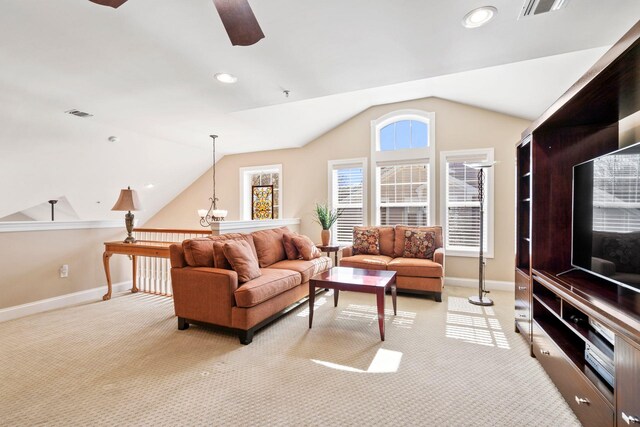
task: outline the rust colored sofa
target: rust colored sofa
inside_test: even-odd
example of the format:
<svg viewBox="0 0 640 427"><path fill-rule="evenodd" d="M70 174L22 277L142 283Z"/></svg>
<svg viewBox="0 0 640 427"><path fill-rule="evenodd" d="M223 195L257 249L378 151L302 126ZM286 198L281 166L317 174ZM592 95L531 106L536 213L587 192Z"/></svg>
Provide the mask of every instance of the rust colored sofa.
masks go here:
<svg viewBox="0 0 640 427"><path fill-rule="evenodd" d="M286 227L264 230L246 234L235 233L189 240L170 246L171 272L175 313L178 318L178 330L188 329L190 323L205 323L237 332L242 344L250 344L257 330L299 305L308 295L308 284L309 278L332 267L331 258L323 256L307 261L302 259L288 260L283 241L283 235L291 232ZM214 251L214 242L223 242L228 239L241 239L247 241L253 250L259 264L261 275L241 285L238 281L238 274L221 260L218 250Z"/></svg>
<svg viewBox="0 0 640 427"><path fill-rule="evenodd" d="M443 235L441 226L425 227L411 227L399 225L395 226L361 227L365 229L379 229L379 255L362 254L354 255L351 246L344 248L341 255L340 266L378 270L388 270L397 272L396 280L397 290L412 293L433 295L437 302L442 302L442 291L444 286L445 254L443 246ZM435 234L435 251L432 259L410 258L403 257L406 230L433 231Z"/></svg>

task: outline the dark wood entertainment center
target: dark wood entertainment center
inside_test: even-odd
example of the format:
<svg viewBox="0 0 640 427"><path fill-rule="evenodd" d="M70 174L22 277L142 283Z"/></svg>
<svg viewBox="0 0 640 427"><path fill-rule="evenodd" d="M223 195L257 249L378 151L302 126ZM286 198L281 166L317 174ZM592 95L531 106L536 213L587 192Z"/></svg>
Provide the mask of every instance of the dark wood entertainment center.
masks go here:
<svg viewBox="0 0 640 427"><path fill-rule="evenodd" d="M523 133L517 147L516 210L515 328L531 344L531 355L536 357L584 426L617 426L640 425L640 293L584 272L571 270L572 170L574 165L619 149L619 122L640 110L640 21L577 82ZM613 352L615 381L613 387L584 360L586 345ZM600 337L589 323L590 318L612 331L615 336L615 346Z"/></svg>

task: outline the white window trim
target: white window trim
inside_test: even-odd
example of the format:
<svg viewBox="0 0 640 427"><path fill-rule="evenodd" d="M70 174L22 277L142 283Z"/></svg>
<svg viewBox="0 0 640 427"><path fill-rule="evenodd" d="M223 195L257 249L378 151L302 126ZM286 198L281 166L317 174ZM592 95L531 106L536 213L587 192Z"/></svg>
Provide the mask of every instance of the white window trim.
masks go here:
<svg viewBox="0 0 640 427"><path fill-rule="evenodd" d="M486 156L488 162L494 162L494 148L487 148L485 149L471 149L447 151L441 151L440 156L440 216L444 232L446 233L448 216L447 215L447 170L446 163L449 158L475 156ZM485 258L494 258L494 242L495 190L494 167L485 169L485 186L488 191L486 199L487 209L486 216L488 213L487 222L487 251L483 254ZM446 244L447 239L445 235L444 239L445 251L447 256L469 257L479 257L479 250L459 250L447 249Z"/></svg>
<svg viewBox="0 0 640 427"><path fill-rule="evenodd" d="M429 164L429 225L433 225L437 222L435 217L436 211L436 187L435 182L436 170L435 152L436 154L435 113L414 109L405 109L391 112L371 122L371 156L372 166L370 171L371 189L373 202L370 213L375 225L380 225L380 197L378 185L378 167L384 165L413 164L423 162ZM402 120L413 120L428 123L428 130L429 146L424 148L414 148L379 152L380 143L379 134L381 129L391 123Z"/></svg>
<svg viewBox="0 0 640 427"><path fill-rule="evenodd" d="M333 193L334 189L333 176L333 170L337 167L347 165L361 166L363 170L363 224L368 225L368 174L367 172L368 160L365 156L361 158L330 160L328 162L328 203L330 208L333 209ZM332 233L334 236L338 234L335 229L336 225L332 226Z"/></svg>
<svg viewBox="0 0 640 427"><path fill-rule="evenodd" d="M272 173L277 172L279 175L279 191L278 193L279 219L285 218L283 211L283 171L282 164L275 164L271 165L267 165L244 167L239 168L240 196L240 220L251 221L251 183L248 177L250 174L259 173Z"/></svg>

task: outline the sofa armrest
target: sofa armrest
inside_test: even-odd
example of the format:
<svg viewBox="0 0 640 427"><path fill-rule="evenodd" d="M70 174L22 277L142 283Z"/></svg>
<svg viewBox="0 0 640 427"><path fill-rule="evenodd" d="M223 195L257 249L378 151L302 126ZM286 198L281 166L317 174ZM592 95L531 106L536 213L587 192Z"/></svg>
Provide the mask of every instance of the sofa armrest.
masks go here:
<svg viewBox="0 0 640 427"><path fill-rule="evenodd" d="M353 256L352 246L351 245L346 247L341 250L341 258Z"/></svg>
<svg viewBox="0 0 640 427"><path fill-rule="evenodd" d="M443 271L444 274L445 266L445 251L443 247L436 249L434 252L433 258L434 262L438 263L438 264L442 265Z"/></svg>
<svg viewBox="0 0 640 427"><path fill-rule="evenodd" d="M236 271L205 267L188 267L186 268L172 268L171 272L175 313L178 317L225 326L231 326L231 310L235 303L234 293L238 286L238 279Z"/></svg>
<svg viewBox="0 0 640 427"><path fill-rule="evenodd" d="M181 268L186 267L186 260L184 256L184 252L182 244L173 244L169 246L170 257L170 261L171 267L176 268Z"/></svg>

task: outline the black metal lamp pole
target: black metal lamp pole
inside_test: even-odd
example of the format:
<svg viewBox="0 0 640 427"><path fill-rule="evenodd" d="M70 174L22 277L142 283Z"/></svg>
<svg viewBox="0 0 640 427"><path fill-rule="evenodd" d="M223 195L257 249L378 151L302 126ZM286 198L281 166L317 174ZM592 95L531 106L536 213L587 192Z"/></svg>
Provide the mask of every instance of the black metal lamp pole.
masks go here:
<svg viewBox="0 0 640 427"><path fill-rule="evenodd" d="M479 168L477 177L478 183L478 198L480 205L480 223L479 246L479 271L478 296L470 296L468 299L471 304L485 306L490 306L495 303L484 295L490 292L485 289L485 263L483 250L484 242L484 168Z"/></svg>

